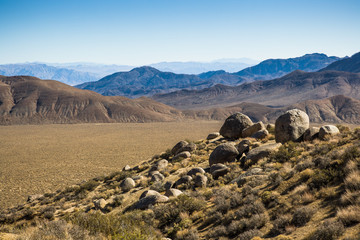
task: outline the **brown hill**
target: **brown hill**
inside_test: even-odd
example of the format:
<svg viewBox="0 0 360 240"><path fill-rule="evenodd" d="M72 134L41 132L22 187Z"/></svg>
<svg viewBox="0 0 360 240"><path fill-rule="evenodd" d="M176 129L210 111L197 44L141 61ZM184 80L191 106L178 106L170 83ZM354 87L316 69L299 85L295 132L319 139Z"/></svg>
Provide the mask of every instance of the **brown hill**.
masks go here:
<svg viewBox="0 0 360 240"><path fill-rule="evenodd" d="M0 124L5 124L68 123L91 122L140 122L163 121L174 121L181 117L180 111L147 98L141 98L132 100L124 97L106 97L91 91L78 89L56 81L50 80L41 80L35 77L23 76L18 76L10 77L0 76Z"/></svg>
<svg viewBox="0 0 360 240"><path fill-rule="evenodd" d="M201 90L187 90L177 91L172 93L152 96L155 100L174 107L182 109L202 109L210 107L222 107L237 104L243 102L250 102L273 106L285 106L312 99L321 99L334 96L341 94L354 98L360 99L360 74L335 71L327 71L311 73L300 71L295 71L281 78L267 81L259 81L248 83L233 87L221 85L217 85L213 87Z"/></svg>

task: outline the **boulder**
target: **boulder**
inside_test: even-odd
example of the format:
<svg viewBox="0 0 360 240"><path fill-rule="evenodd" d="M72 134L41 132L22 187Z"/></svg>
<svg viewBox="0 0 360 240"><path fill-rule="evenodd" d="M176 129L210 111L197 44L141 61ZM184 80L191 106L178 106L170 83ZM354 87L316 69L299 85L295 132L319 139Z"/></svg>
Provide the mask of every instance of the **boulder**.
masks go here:
<svg viewBox="0 0 360 240"><path fill-rule="evenodd" d="M150 179L151 182L156 182L161 181L166 178L160 173L155 173L157 174L153 174L151 177L151 181Z"/></svg>
<svg viewBox="0 0 360 240"><path fill-rule="evenodd" d="M207 140L211 140L216 138L220 136L220 133L218 132L212 132L214 133L210 133L207 137Z"/></svg>
<svg viewBox="0 0 360 240"><path fill-rule="evenodd" d="M266 138L269 134L268 130L264 129L260 130L253 134L251 137L257 139L262 139Z"/></svg>
<svg viewBox="0 0 360 240"><path fill-rule="evenodd" d="M326 136L330 136L335 135L340 133L339 129L336 126L332 125L324 125L326 126L322 126L319 131L319 138L323 140L324 140Z"/></svg>
<svg viewBox="0 0 360 240"><path fill-rule="evenodd" d="M131 169L132 168L128 165L126 165L123 169L123 171L130 171Z"/></svg>
<svg viewBox="0 0 360 240"><path fill-rule="evenodd" d="M149 171L148 176L148 177L152 177L154 174L158 174L161 172L157 171Z"/></svg>
<svg viewBox="0 0 360 240"><path fill-rule="evenodd" d="M159 194L160 195L151 195L141 198L134 206L135 209L139 209L144 210L155 204L160 203L166 202L170 199L169 198L163 195Z"/></svg>
<svg viewBox="0 0 360 240"><path fill-rule="evenodd" d="M210 166L217 163L222 163L234 161L235 159L239 154L238 150L237 150L233 144L227 143L223 143L216 147L212 153L210 155L209 160L209 164Z"/></svg>
<svg viewBox="0 0 360 240"><path fill-rule="evenodd" d="M205 172L203 168L199 167L194 167L196 168L192 168L186 175L192 176L193 178L196 174L200 173L198 174L204 174Z"/></svg>
<svg viewBox="0 0 360 240"><path fill-rule="evenodd" d="M255 167L255 168L250 169L248 170L244 173L238 176L238 177L231 181L231 183L234 183L239 181L247 177L256 175L260 175L264 174L262 169L260 168Z"/></svg>
<svg viewBox="0 0 360 240"><path fill-rule="evenodd" d="M219 163L212 165L210 169L210 173L211 173L214 179L217 179L218 177L226 175L230 170L226 165Z"/></svg>
<svg viewBox="0 0 360 240"><path fill-rule="evenodd" d="M206 187L206 186L208 179L205 175L196 175L194 179L195 186L200 187Z"/></svg>
<svg viewBox="0 0 360 240"><path fill-rule="evenodd" d="M265 129L265 128L264 124L260 121L261 122L258 122L248 127L243 130L241 135L242 135L243 138L249 137L256 133L257 132L261 130Z"/></svg>
<svg viewBox="0 0 360 240"><path fill-rule="evenodd" d="M268 131L272 129L275 129L275 124L274 124L268 123L270 124L267 124L266 128Z"/></svg>
<svg viewBox="0 0 360 240"><path fill-rule="evenodd" d="M147 190L145 191L141 194L139 199L141 199L148 196L156 195L160 196L161 194L158 192L154 190Z"/></svg>
<svg viewBox="0 0 360 240"><path fill-rule="evenodd" d="M100 209L104 209L106 207L107 203L108 202L104 199L103 198L95 200L94 199L94 203L93 201L95 208Z"/></svg>
<svg viewBox="0 0 360 240"><path fill-rule="evenodd" d="M277 151L278 149L282 144L280 143L272 143L268 144L265 144L254 149L250 150L246 157L246 160L244 161L250 160L254 163L255 163L259 160L265 157L267 157L273 152Z"/></svg>
<svg viewBox="0 0 360 240"><path fill-rule="evenodd" d="M245 139L241 141L237 146L238 147L236 147L239 153L239 155L246 154L248 153L250 148L250 144L251 144L249 140Z"/></svg>
<svg viewBox="0 0 360 240"><path fill-rule="evenodd" d="M183 192L179 190L174 188L169 188L171 189L167 189L165 193L165 196L170 197L176 197L182 194Z"/></svg>
<svg viewBox="0 0 360 240"><path fill-rule="evenodd" d="M187 151L179 153L173 157L173 160L176 161L176 160L189 158L191 157L191 153Z"/></svg>
<svg viewBox="0 0 360 240"><path fill-rule="evenodd" d="M175 182L174 186L178 186L182 184L187 184L191 183L192 179L192 177L190 176L186 175L184 176L183 176Z"/></svg>
<svg viewBox="0 0 360 240"><path fill-rule="evenodd" d="M241 137L242 137L242 131L246 128L252 125L253 125L253 123L249 117L241 113L235 113L227 118L224 123L220 130L220 134L226 138L233 139L237 139Z"/></svg>
<svg viewBox="0 0 360 240"><path fill-rule="evenodd" d="M126 192L130 190L136 186L134 185L136 185L134 180L131 178L127 178L125 179L121 182L120 187L122 190L122 191Z"/></svg>
<svg viewBox="0 0 360 240"><path fill-rule="evenodd" d="M177 154L181 153L182 152L186 152L186 151L191 153L192 152L196 150L196 144L192 143L188 143L188 144L180 148L176 153Z"/></svg>
<svg viewBox="0 0 360 240"><path fill-rule="evenodd" d="M151 167L150 171L160 171L165 169L168 165L168 161L164 159L162 159L158 161Z"/></svg>
<svg viewBox="0 0 360 240"><path fill-rule="evenodd" d="M310 141L315 139L319 137L319 132L320 128L316 127L311 127L305 131L303 136L303 140L306 141Z"/></svg>
<svg viewBox="0 0 360 240"><path fill-rule="evenodd" d="M27 202L31 202L30 203L40 199L44 197L44 195L40 194L36 194L32 195L29 195L27 199Z"/></svg>
<svg viewBox="0 0 360 240"><path fill-rule="evenodd" d="M304 133L309 127L309 119L308 115L304 112L298 109L293 109L286 112L282 115L278 117L275 123L275 138L276 142L284 143L288 141L299 141Z"/></svg>
<svg viewBox="0 0 360 240"><path fill-rule="evenodd" d="M189 143L185 141L181 141L179 142L172 148L171 152L174 156L178 151L178 150L187 145Z"/></svg>

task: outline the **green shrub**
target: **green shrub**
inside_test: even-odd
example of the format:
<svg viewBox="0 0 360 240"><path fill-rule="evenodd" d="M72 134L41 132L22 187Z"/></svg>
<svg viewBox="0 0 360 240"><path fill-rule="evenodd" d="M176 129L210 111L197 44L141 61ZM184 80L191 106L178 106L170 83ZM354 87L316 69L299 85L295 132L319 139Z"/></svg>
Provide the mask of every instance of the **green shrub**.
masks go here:
<svg viewBox="0 0 360 240"><path fill-rule="evenodd" d="M278 162L283 163L289 161L291 158L299 156L302 153L298 150L297 149L298 143L295 143L290 141L281 146L278 151L272 154L271 153L270 160L274 162Z"/></svg>

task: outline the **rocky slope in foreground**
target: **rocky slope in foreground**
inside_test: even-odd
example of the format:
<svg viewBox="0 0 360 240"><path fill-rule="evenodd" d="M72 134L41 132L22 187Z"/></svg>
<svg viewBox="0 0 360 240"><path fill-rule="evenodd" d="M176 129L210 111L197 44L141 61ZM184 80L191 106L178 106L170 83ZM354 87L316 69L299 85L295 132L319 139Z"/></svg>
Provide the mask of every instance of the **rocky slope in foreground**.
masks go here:
<svg viewBox="0 0 360 240"><path fill-rule="evenodd" d="M216 133L209 134L208 139L191 142L181 141L172 148L134 167L126 166L123 170L107 176L101 177L51 193L40 195L30 196L28 202L14 208L0 211L0 236L6 239L16 238L25 239L159 239L166 237L173 239L240 239L244 240L277 239L288 239L322 240L341 239L354 240L360 238L360 133L359 129L352 131L344 127L327 126L306 133L309 128L309 120L305 113L293 109L277 119L275 127L269 125L266 130L262 123L253 124L249 118L241 114L237 114L228 118L219 132L227 136L232 135L232 139L225 138ZM276 143L274 139L300 137L309 141ZM257 138L255 134L261 132L266 133ZM281 126L288 126L282 130Z"/></svg>

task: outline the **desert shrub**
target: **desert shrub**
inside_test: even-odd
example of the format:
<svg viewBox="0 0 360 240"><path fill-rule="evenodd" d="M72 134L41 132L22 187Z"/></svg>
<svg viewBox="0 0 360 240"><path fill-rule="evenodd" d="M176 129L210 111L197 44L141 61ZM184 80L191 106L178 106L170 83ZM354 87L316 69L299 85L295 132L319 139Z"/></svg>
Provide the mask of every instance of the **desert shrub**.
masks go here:
<svg viewBox="0 0 360 240"><path fill-rule="evenodd" d="M352 191L356 191L360 190L360 171L353 171L352 173L351 171L345 179L344 182L346 188Z"/></svg>
<svg viewBox="0 0 360 240"><path fill-rule="evenodd" d="M166 226L170 226L181 221L180 214L185 213L191 216L192 213L196 211L201 211L206 206L206 202L203 200L193 198L183 194L176 198L169 201L168 203L156 206L154 209L155 218L159 221L159 228L163 228Z"/></svg>
<svg viewBox="0 0 360 240"><path fill-rule="evenodd" d="M337 221L335 221L327 220L311 234L305 239L310 240L333 240L338 239L338 237L342 235L344 231L344 227L342 223Z"/></svg>
<svg viewBox="0 0 360 240"><path fill-rule="evenodd" d="M199 239L198 231L196 229L192 228L190 229L185 229L181 231L177 232L176 237L175 239L180 240L195 240Z"/></svg>
<svg viewBox="0 0 360 240"><path fill-rule="evenodd" d="M295 143L290 141L281 146L278 151L270 155L270 161L283 163L289 161L291 158L299 156L302 153L298 150L297 149L298 143Z"/></svg>
<svg viewBox="0 0 360 240"><path fill-rule="evenodd" d="M306 225L306 223L310 221L315 212L313 208L304 206L297 209L295 211L292 218L292 225L293 223L296 227L300 227Z"/></svg>
<svg viewBox="0 0 360 240"><path fill-rule="evenodd" d="M41 212L45 218L50 219L48 220L53 219L55 211L55 207L53 206L48 206L44 208Z"/></svg>
<svg viewBox="0 0 360 240"><path fill-rule="evenodd" d="M91 181L88 181L80 185L80 190L79 188L78 192L85 191L93 191L99 184L98 182L94 180L89 180Z"/></svg>
<svg viewBox="0 0 360 240"><path fill-rule="evenodd" d="M330 168L328 169L315 169L314 174L311 178L311 181L309 185L312 188L319 189L322 187L328 186L341 179L341 169L337 168Z"/></svg>
<svg viewBox="0 0 360 240"><path fill-rule="evenodd" d="M311 168L315 165L313 161L311 160L313 159L308 158L299 162L295 165L295 170L299 172L300 172L306 169Z"/></svg>
<svg viewBox="0 0 360 240"><path fill-rule="evenodd" d="M35 211L33 209L29 208L25 208L22 212L21 215L22 215L21 219L31 220L32 219L35 217Z"/></svg>
<svg viewBox="0 0 360 240"><path fill-rule="evenodd" d="M234 237L238 235L247 231L255 229L259 229L265 225L267 221L265 214L257 214L253 215L249 218L243 218L239 220L232 221L230 225L227 228L229 238L230 237Z"/></svg>
<svg viewBox="0 0 360 240"><path fill-rule="evenodd" d="M342 208L337 211L337 218L345 225L349 225L353 224L360 223L360 206L352 205L345 208Z"/></svg>
<svg viewBox="0 0 360 240"><path fill-rule="evenodd" d="M206 238L207 239L219 239L219 237L223 236L227 236L227 234L228 232L226 227L222 225L218 225L220 226L217 226L213 228L207 233Z"/></svg>
<svg viewBox="0 0 360 240"><path fill-rule="evenodd" d="M316 145L314 150L310 153L312 157L313 156L323 156L330 152L332 150L336 147L336 144L334 143L325 143L327 144L323 144L319 145L321 144Z"/></svg>
<svg viewBox="0 0 360 240"><path fill-rule="evenodd" d="M271 230L270 231L270 235L275 236L287 232L287 228L291 226L292 216L289 214L284 214L286 215L281 215L274 221L273 222L273 226Z"/></svg>
<svg viewBox="0 0 360 240"><path fill-rule="evenodd" d="M353 146L348 148L347 148L345 152L343 153L342 158L345 162L347 162L351 160L355 160L355 159L360 157L360 151L359 146Z"/></svg>
<svg viewBox="0 0 360 240"><path fill-rule="evenodd" d="M243 240L250 240L257 236L261 236L263 235L262 232L257 229L251 229L253 230L249 230L240 234L236 237L236 239Z"/></svg>
<svg viewBox="0 0 360 240"><path fill-rule="evenodd" d="M100 212L90 213L77 212L77 213L67 216L66 219L72 223L81 227L89 231L91 235L95 235L101 233L107 236L112 236L113 239L153 239L157 237L157 234L152 225L152 222L154 217L152 211L134 211L123 214L116 215L110 214L101 214Z"/></svg>
<svg viewBox="0 0 360 240"><path fill-rule="evenodd" d="M264 191L260 196L263 203L267 208L271 208L276 206L278 203L279 196L280 194L278 192L274 191Z"/></svg>
<svg viewBox="0 0 360 240"><path fill-rule="evenodd" d="M360 205L360 191L353 192L348 190L346 190L342 195L340 198L340 204L344 206L351 205L356 205L354 204Z"/></svg>
<svg viewBox="0 0 360 240"><path fill-rule="evenodd" d="M272 172L271 174L270 172L269 178L271 185L275 187L278 187L283 180L283 179L280 174L279 172Z"/></svg>

